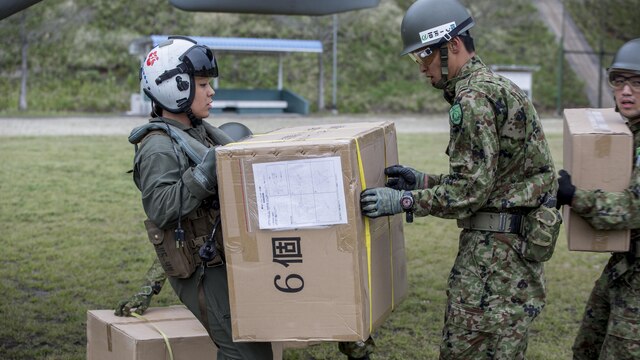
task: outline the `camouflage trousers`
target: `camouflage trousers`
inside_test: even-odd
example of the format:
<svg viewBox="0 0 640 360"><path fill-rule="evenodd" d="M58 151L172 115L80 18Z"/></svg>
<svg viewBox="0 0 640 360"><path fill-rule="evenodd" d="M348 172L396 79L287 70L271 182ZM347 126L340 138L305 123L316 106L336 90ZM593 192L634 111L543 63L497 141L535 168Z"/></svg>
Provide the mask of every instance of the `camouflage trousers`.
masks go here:
<svg viewBox="0 0 640 360"><path fill-rule="evenodd" d="M637 258L634 264L624 274L615 274L614 265L620 261L627 261L620 255L614 255L609 261L602 274L597 280L586 305L581 325L573 346L573 359L613 360L640 359L640 268ZM610 279L615 276L615 280Z"/></svg>
<svg viewBox="0 0 640 360"><path fill-rule="evenodd" d="M545 289L543 264L525 260L516 252L518 236L513 234L463 230L459 240L459 251L448 279L447 306L440 350L440 359L463 359L467 360L484 359L525 359L529 329L535 319L541 312L545 304Z"/></svg>

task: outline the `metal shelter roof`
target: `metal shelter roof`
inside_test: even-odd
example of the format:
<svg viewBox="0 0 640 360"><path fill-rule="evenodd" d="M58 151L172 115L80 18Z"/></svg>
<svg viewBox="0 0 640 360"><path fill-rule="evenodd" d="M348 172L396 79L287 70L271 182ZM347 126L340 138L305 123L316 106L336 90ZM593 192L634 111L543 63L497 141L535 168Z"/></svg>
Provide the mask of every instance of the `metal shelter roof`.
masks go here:
<svg viewBox="0 0 640 360"><path fill-rule="evenodd" d="M317 40L284 39L270 38L253 38L219 37L188 36L200 45L204 45L215 51L222 51L251 53L274 54L278 55L278 63L277 86L278 90L283 90L283 56L287 53L296 52L317 54L319 61L318 90L318 108L324 108L324 89L323 81L324 73L322 62L323 45L321 41ZM168 35L151 35L132 41L129 46L129 53L138 56L142 62L150 50L163 41L168 40ZM214 88L218 89L218 79L214 79ZM142 88L139 93L143 95Z"/></svg>

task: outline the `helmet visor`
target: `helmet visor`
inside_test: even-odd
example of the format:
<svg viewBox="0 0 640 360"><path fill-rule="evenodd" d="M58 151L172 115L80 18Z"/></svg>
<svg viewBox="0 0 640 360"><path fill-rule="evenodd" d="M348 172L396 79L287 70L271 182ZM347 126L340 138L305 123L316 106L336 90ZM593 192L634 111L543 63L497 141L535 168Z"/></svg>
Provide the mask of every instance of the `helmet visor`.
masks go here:
<svg viewBox="0 0 640 360"><path fill-rule="evenodd" d="M218 66L214 54L208 47L201 45L195 45L178 58L188 66L188 70L192 72L194 76L209 77L218 77Z"/></svg>
<svg viewBox="0 0 640 360"><path fill-rule="evenodd" d="M620 90L624 88L625 84L628 84L633 91L640 92L640 75L626 76L622 74L614 72L609 72L608 82L610 87L616 90Z"/></svg>

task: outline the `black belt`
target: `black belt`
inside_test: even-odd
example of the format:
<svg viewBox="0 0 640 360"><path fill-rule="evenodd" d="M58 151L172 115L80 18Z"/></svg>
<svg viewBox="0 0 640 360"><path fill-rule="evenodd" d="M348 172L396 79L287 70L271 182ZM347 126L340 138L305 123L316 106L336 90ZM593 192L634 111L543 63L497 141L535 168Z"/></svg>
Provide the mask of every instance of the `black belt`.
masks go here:
<svg viewBox="0 0 640 360"><path fill-rule="evenodd" d="M457 220L457 227L472 230L488 231L495 232L521 234L524 222L523 220L524 216L520 214L484 212L478 212L467 218Z"/></svg>

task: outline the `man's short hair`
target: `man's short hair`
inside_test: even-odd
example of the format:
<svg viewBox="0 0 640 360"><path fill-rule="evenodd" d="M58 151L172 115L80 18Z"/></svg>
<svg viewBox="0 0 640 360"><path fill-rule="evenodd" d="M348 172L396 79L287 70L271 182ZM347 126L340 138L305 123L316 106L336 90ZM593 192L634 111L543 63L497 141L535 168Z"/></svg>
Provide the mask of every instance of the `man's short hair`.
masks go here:
<svg viewBox="0 0 640 360"><path fill-rule="evenodd" d="M475 48L474 41L472 37L469 32L470 31L465 31L465 32L458 35L462 41L466 50L469 52L475 52Z"/></svg>

